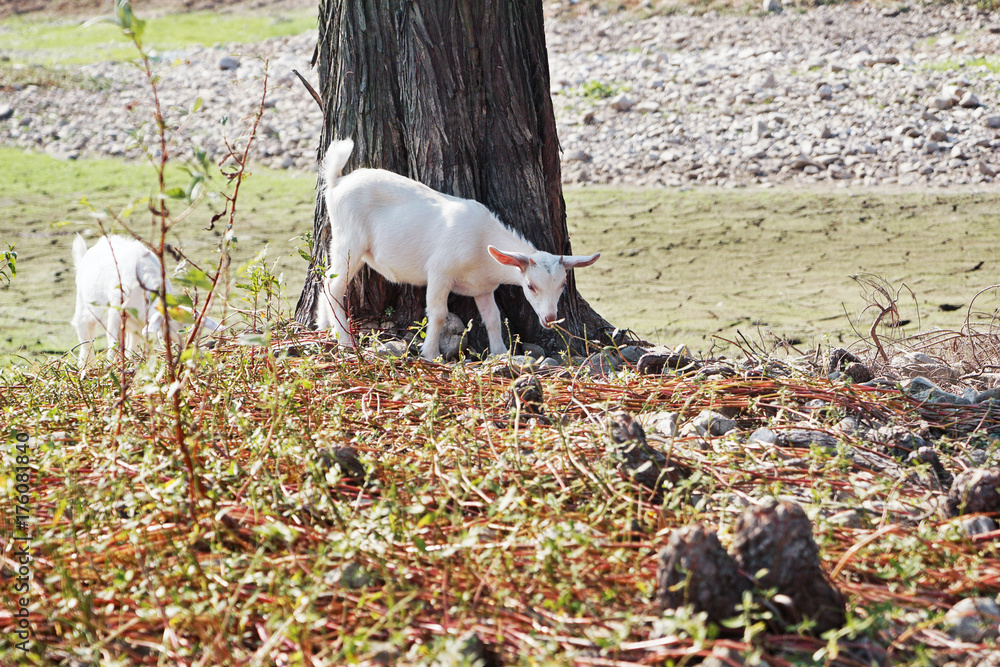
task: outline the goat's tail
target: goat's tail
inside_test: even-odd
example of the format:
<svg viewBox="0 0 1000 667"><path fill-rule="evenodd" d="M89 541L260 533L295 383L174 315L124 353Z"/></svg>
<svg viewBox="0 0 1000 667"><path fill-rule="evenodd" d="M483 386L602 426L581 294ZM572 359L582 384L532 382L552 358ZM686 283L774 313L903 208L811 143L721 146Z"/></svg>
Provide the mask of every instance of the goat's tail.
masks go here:
<svg viewBox="0 0 1000 667"><path fill-rule="evenodd" d="M322 168L322 175L328 192L334 188L341 175L342 170L353 151L354 143L352 139L346 139L331 142L327 149Z"/></svg>
<svg viewBox="0 0 1000 667"><path fill-rule="evenodd" d="M72 248L72 253L74 265L78 267L81 265L82 260L88 249L86 242L81 235L77 234L75 237Z"/></svg>

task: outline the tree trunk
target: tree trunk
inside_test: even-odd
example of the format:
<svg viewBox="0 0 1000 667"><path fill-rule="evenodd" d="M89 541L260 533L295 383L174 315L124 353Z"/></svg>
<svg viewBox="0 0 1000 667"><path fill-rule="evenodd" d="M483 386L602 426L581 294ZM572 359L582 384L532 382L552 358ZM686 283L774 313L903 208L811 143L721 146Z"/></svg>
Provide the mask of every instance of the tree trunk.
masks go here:
<svg viewBox="0 0 1000 667"><path fill-rule="evenodd" d="M408 176L442 192L480 201L542 251L571 255L562 191L558 140L550 94L541 0L321 0L318 54L320 93L326 111L320 158L331 140L353 137L356 148L344 172L359 166L382 168ZM351 285L347 309L356 325L389 324L403 330L424 316L424 288L392 284L366 267ZM511 334L551 350L562 347L557 333L544 329L518 286L500 286L495 297ZM315 266L325 266L329 247L329 225L322 196L318 197L315 215L313 261L297 306L296 321L312 327L320 278ZM564 328L576 337L597 340L609 325L581 297L571 274L559 308ZM474 317L473 348L487 348L485 332L472 299L451 295L448 308L467 322Z"/></svg>

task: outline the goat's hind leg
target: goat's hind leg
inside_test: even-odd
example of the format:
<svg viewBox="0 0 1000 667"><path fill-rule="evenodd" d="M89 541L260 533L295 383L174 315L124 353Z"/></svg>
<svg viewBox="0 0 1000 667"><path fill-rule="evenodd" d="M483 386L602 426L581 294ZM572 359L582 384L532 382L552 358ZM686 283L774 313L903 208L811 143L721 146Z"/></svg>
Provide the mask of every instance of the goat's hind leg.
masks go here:
<svg viewBox="0 0 1000 667"><path fill-rule="evenodd" d="M87 313L82 313L78 310L78 314L74 318L73 323L78 335L80 341L78 353L78 366L81 372L81 376L85 376L87 367L94 361L93 344L97 331L97 321Z"/></svg>
<svg viewBox="0 0 1000 667"><path fill-rule="evenodd" d="M321 330L332 328L335 337L340 343L349 347L355 347L355 342L350 330L350 324L345 305L348 298L348 286L351 280L360 268L361 262L352 259L348 256L336 256L331 249L331 266L321 286L319 293L320 302L317 306L317 328Z"/></svg>

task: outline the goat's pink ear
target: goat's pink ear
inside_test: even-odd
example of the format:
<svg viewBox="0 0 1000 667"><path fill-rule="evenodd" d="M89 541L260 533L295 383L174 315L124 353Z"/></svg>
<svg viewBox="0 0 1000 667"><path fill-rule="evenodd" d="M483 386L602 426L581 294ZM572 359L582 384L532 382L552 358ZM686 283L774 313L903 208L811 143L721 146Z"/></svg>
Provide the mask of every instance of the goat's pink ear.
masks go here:
<svg viewBox="0 0 1000 667"><path fill-rule="evenodd" d="M579 268L589 266L595 263L600 257L602 253L595 253L594 255L588 256L561 256L560 260L567 269Z"/></svg>
<svg viewBox="0 0 1000 667"><path fill-rule="evenodd" d="M488 246L488 251L493 258L501 264L512 266L516 266L522 272L526 271L529 265L532 261L528 256L521 253L506 253L493 246Z"/></svg>

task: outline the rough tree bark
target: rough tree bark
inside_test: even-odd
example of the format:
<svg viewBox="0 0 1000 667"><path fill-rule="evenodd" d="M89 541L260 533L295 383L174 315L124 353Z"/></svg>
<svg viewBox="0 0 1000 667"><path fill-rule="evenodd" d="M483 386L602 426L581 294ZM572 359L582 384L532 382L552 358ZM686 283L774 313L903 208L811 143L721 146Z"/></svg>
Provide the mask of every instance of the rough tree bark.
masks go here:
<svg viewBox="0 0 1000 667"><path fill-rule="evenodd" d="M482 202L510 227L517 230L540 250L571 255L562 191L558 140L550 94L541 0L320 0L319 13L318 72L325 119L320 158L332 139L354 138L356 148L344 172L360 166L383 168L414 178L439 191ZM390 323L402 331L424 316L424 289L392 284L366 267L351 285L348 310L356 324ZM551 349L562 347L558 335L543 328L518 287L501 286L495 297L511 334ZM314 267L326 265L330 231L322 197L316 198L313 261L297 306L296 321L312 327L320 277ZM609 326L582 298L571 275L559 309L572 336L594 340L605 337ZM448 308L464 320L476 319L471 338L474 349L486 349L486 335L471 298L451 296Z"/></svg>

